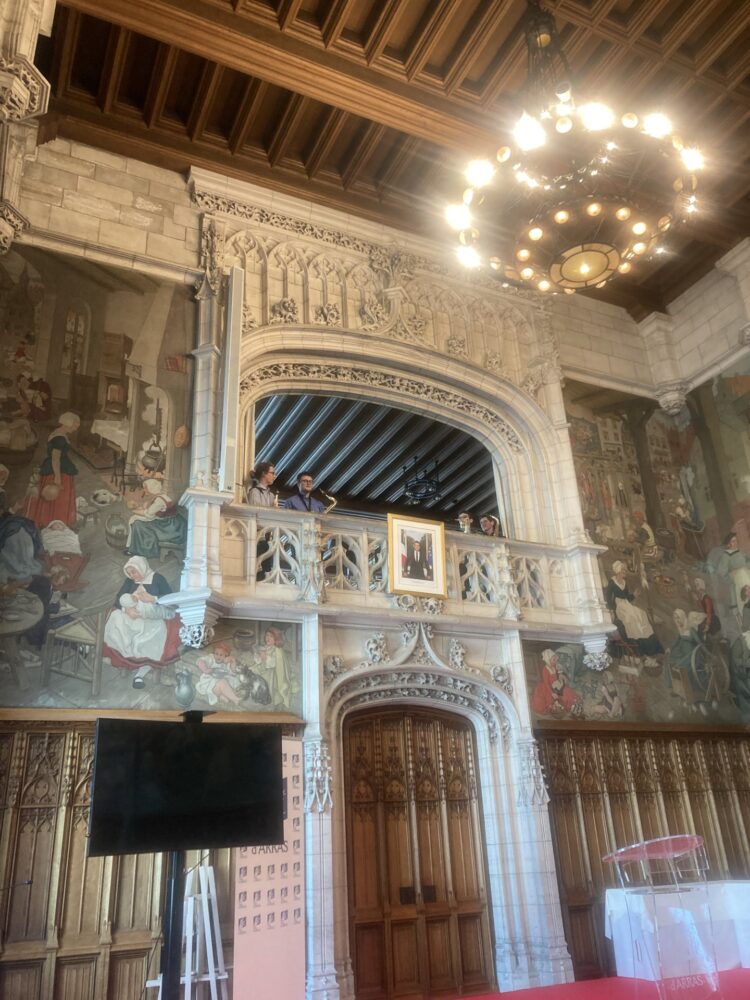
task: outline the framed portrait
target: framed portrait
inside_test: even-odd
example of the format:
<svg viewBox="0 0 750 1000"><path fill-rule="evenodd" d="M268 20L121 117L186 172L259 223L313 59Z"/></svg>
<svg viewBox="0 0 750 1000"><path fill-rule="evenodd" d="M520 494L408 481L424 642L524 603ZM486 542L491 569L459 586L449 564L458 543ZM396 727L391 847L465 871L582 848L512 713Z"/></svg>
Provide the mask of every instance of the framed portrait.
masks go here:
<svg viewBox="0 0 750 1000"><path fill-rule="evenodd" d="M399 515L388 514L388 547L390 592L398 594L443 597L447 597L444 526L442 522L407 517Z"/></svg>

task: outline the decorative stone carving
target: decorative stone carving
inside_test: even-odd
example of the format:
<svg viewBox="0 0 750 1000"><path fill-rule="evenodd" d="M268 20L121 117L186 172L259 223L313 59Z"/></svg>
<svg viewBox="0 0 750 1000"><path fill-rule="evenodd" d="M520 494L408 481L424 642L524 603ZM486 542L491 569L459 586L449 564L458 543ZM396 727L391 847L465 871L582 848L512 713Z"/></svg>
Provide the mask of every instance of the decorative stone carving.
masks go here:
<svg viewBox="0 0 750 1000"><path fill-rule="evenodd" d="M426 324L420 317L407 317L399 316L396 321L386 332L393 338L413 343L418 343L424 341L424 336Z"/></svg>
<svg viewBox="0 0 750 1000"><path fill-rule="evenodd" d="M402 284L412 279L418 263L416 256L399 248L380 246L373 246L370 251L369 258L370 265L374 271L382 273L385 277L389 286Z"/></svg>
<svg viewBox="0 0 750 1000"><path fill-rule="evenodd" d="M497 665L491 668L491 676L500 689L511 698L513 697L513 686L512 675L510 669L502 665Z"/></svg>
<svg viewBox="0 0 750 1000"><path fill-rule="evenodd" d="M459 640L451 638L449 644L449 662L452 669L457 670L466 670L467 668L465 648Z"/></svg>
<svg viewBox="0 0 750 1000"><path fill-rule="evenodd" d="M425 614L432 615L439 615L443 613L444 609L444 601L434 597L424 597L419 599L421 609Z"/></svg>
<svg viewBox="0 0 750 1000"><path fill-rule="evenodd" d="M271 313L270 324L294 325L299 323L298 307L296 301L292 298L285 297L273 304L271 308Z"/></svg>
<svg viewBox="0 0 750 1000"><path fill-rule="evenodd" d="M366 656L370 663L375 664L386 662L390 659L389 655L385 635L382 631L374 634L366 640L365 647Z"/></svg>
<svg viewBox="0 0 750 1000"><path fill-rule="evenodd" d="M330 302L315 308L315 321L329 326L341 326L341 311L338 304Z"/></svg>
<svg viewBox="0 0 750 1000"><path fill-rule="evenodd" d="M527 372L521 384L521 388L530 395L536 398L539 391L544 382L544 375L542 363L534 363Z"/></svg>
<svg viewBox="0 0 750 1000"><path fill-rule="evenodd" d="M484 366L488 372L499 375L504 373L504 365L502 357L499 353L493 352L487 352L485 355Z"/></svg>
<svg viewBox="0 0 750 1000"><path fill-rule="evenodd" d="M21 187L24 159L31 154L35 143L36 130L28 126L10 122L0 128L0 253L6 253L19 234L29 226L29 221L19 210Z"/></svg>
<svg viewBox="0 0 750 1000"><path fill-rule="evenodd" d="M750 346L750 322L741 327L738 338L738 342L740 346Z"/></svg>
<svg viewBox="0 0 750 1000"><path fill-rule="evenodd" d="M339 676L344 673L346 669L343 663L342 657L337 655L326 657L323 663L323 667L324 683L329 684Z"/></svg>
<svg viewBox="0 0 750 1000"><path fill-rule="evenodd" d="M29 227L29 220L10 204L6 202L0 202L0 253L6 253L12 244L21 232Z"/></svg>
<svg viewBox="0 0 750 1000"><path fill-rule="evenodd" d="M612 663L612 656L605 650L597 652L588 652L584 654L583 660L584 666L592 670L601 672L610 667Z"/></svg>
<svg viewBox="0 0 750 1000"><path fill-rule="evenodd" d="M242 330L244 336L257 328L258 324L251 308L247 303L243 303L242 314Z"/></svg>
<svg viewBox="0 0 750 1000"><path fill-rule="evenodd" d="M204 216L202 222L200 249L200 264L204 274L204 281L208 286L213 294L217 295L220 289L223 269L224 247L223 231L220 231L215 221Z"/></svg>
<svg viewBox="0 0 750 1000"><path fill-rule="evenodd" d="M351 707L388 700L407 700L426 699L438 704L461 707L481 716L487 727L489 739L493 744L500 738L507 747L511 729L503 704L496 694L480 681L430 669L423 669L416 663L411 669L395 670L390 666L386 672L356 677L342 683L333 693L329 707L333 708L344 701Z"/></svg>
<svg viewBox="0 0 750 1000"><path fill-rule="evenodd" d="M532 738L518 741L519 780L518 789L518 804L525 807L538 806L546 806L549 800L543 771L540 763L537 742Z"/></svg>
<svg viewBox="0 0 750 1000"><path fill-rule="evenodd" d="M37 68L25 56L17 55L10 58L0 55L0 122L12 121L19 122L28 118L42 114L47 110L50 90L49 84Z"/></svg>
<svg viewBox="0 0 750 1000"><path fill-rule="evenodd" d="M332 769L328 745L325 741L318 739L305 742L305 811L315 813L323 813L329 811L333 805L331 792L332 778Z"/></svg>
<svg viewBox="0 0 750 1000"><path fill-rule="evenodd" d="M453 356L467 358L468 354L467 343L466 338L462 338L453 335L448 338L446 345L447 353Z"/></svg>
<svg viewBox="0 0 750 1000"><path fill-rule="evenodd" d="M364 303L359 310L359 314L361 322L361 328L366 331L373 331L383 326L386 322L388 318L387 312L383 305L377 297L373 295L367 297Z"/></svg>
<svg viewBox="0 0 750 1000"><path fill-rule="evenodd" d="M179 631L180 640L183 644L192 648L200 649L203 648L213 640L214 634L214 630L213 626L204 622L197 624L182 624Z"/></svg>
<svg viewBox="0 0 750 1000"><path fill-rule="evenodd" d="M656 395L660 406L669 414L676 417L682 410L686 404L686 396L690 389L690 383L681 380L677 380L672 382L664 383L658 386L656 390Z"/></svg>
<svg viewBox="0 0 750 1000"><path fill-rule="evenodd" d="M410 399L421 398L432 403L440 404L454 411L466 414L498 431L514 451L523 452L524 446L512 428L493 410L454 391L437 387L418 379L352 365L330 363L276 362L260 366L249 373L242 380L240 386L241 396L245 397L255 388L280 380L321 381L339 384L343 382L368 387L382 387L403 395Z"/></svg>
<svg viewBox="0 0 750 1000"><path fill-rule="evenodd" d="M394 595L394 600L395 606L404 611L412 612L417 609L417 598L409 594L401 594L399 595ZM407 623L407 626L412 624L414 623Z"/></svg>

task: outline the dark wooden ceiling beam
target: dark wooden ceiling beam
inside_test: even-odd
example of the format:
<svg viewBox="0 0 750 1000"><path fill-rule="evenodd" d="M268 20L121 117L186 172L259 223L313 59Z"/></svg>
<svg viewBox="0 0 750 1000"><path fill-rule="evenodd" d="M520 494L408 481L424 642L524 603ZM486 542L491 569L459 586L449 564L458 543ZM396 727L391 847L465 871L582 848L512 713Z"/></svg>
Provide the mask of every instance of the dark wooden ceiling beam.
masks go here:
<svg viewBox="0 0 750 1000"><path fill-rule="evenodd" d="M243 96L229 137L229 148L232 154L236 154L243 148L257 112L268 90L269 86L266 82L251 78L247 79Z"/></svg>
<svg viewBox="0 0 750 1000"><path fill-rule="evenodd" d="M202 135L220 84L224 68L216 63L207 63L204 67L189 118L187 128L188 134L193 141L199 139Z"/></svg>
<svg viewBox="0 0 750 1000"><path fill-rule="evenodd" d="M369 36L364 47L367 64L372 65L382 54L386 46L391 32L395 26L401 0L383 0L379 8L375 22L371 27Z"/></svg>
<svg viewBox="0 0 750 1000"><path fill-rule="evenodd" d="M446 93L451 96L470 72L473 61L486 44L487 36L498 23L503 10L506 6L508 0L493 0L480 10L480 16L475 19L472 29L467 35L462 46L453 53L451 64L448 68L443 82Z"/></svg>
<svg viewBox="0 0 750 1000"><path fill-rule="evenodd" d="M384 126L374 123L370 123L364 136L351 156L346 165L341 171L342 183L345 190L351 188L376 151L387 131Z"/></svg>
<svg viewBox="0 0 750 1000"><path fill-rule="evenodd" d="M347 19L357 0L333 0L325 16L321 31L324 47L329 48L337 42L346 24Z"/></svg>
<svg viewBox="0 0 750 1000"><path fill-rule="evenodd" d="M302 5L302 0L282 0L279 4L277 14L279 26L282 31L286 31L293 23Z"/></svg>
<svg viewBox="0 0 750 1000"><path fill-rule="evenodd" d="M415 90L406 82L392 79L328 51L316 49L288 34L284 36L277 30L195 0L107 0L106 15L109 21L165 42L178 40L182 49L330 105L450 147L475 150L479 153L491 150L495 144L493 132L482 123L479 116L455 105L441 95ZM97 17L101 16L101 0L69 0L74 8Z"/></svg>
<svg viewBox="0 0 750 1000"><path fill-rule="evenodd" d="M330 108L322 125L319 130L315 141L305 162L305 169L309 179L313 180L324 166L349 117L345 112L335 108Z"/></svg>
<svg viewBox="0 0 750 1000"><path fill-rule="evenodd" d="M412 45L411 50L406 58L405 67L407 79L412 80L423 68L427 64L436 44L447 27L456 10L455 0L434 0L429 9L429 17L422 31Z"/></svg>
<svg viewBox="0 0 750 1000"><path fill-rule="evenodd" d="M179 51L174 47L162 44L159 48L154 64L150 83L145 103L144 118L146 124L150 129L155 126L161 116L179 55Z"/></svg>
<svg viewBox="0 0 750 1000"><path fill-rule="evenodd" d="M80 15L75 11L63 7L58 12L55 18L59 18L60 44L55 47L50 76L51 93L60 96L69 89L72 65L76 49L76 41L79 29Z"/></svg>
<svg viewBox="0 0 750 1000"><path fill-rule="evenodd" d="M309 103L307 99L297 94L290 95L283 113L279 119L274 133L268 146L268 155L269 163L273 167L280 163L294 137L295 130L307 110Z"/></svg>
<svg viewBox="0 0 750 1000"><path fill-rule="evenodd" d="M98 98L98 103L103 113L110 113L117 97L124 67L131 32L112 25L109 38L103 66Z"/></svg>
<svg viewBox="0 0 750 1000"><path fill-rule="evenodd" d="M403 136L396 149L391 154L383 169L376 179L377 186L383 193L397 188L401 175L409 168L418 152L420 145L419 141L410 136Z"/></svg>

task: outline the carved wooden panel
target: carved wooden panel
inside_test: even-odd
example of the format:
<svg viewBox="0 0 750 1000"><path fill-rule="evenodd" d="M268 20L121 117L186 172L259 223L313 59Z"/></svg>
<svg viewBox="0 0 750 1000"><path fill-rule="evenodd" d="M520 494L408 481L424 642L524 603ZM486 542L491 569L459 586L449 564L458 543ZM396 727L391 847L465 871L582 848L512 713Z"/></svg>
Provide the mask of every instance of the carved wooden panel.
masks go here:
<svg viewBox="0 0 750 1000"><path fill-rule="evenodd" d="M12 887L0 897L0 997L28 1000L141 1000L146 977L158 972L157 943L161 925L164 865L160 854L86 859L86 840L93 755L93 727L85 724L18 724L4 722L0 724L0 885ZM232 912L229 850L212 852L226 953L231 953ZM198 864L201 855L191 851L187 864Z"/></svg>
<svg viewBox="0 0 750 1000"><path fill-rule="evenodd" d="M537 734L550 797L550 814L566 934L578 979L613 974L611 955L603 932L604 892L615 883L611 866L601 860L604 854L634 841L685 832L697 832L705 838L712 879L750 877L750 738L744 735L689 734L588 732L564 733L543 729Z"/></svg>
<svg viewBox="0 0 750 1000"><path fill-rule="evenodd" d="M475 776L473 735L466 721L438 714L391 711L356 715L346 724L344 749L349 873L351 938L358 1000L370 997L426 997L438 991L460 991L465 988L492 986L492 963L479 806Z"/></svg>

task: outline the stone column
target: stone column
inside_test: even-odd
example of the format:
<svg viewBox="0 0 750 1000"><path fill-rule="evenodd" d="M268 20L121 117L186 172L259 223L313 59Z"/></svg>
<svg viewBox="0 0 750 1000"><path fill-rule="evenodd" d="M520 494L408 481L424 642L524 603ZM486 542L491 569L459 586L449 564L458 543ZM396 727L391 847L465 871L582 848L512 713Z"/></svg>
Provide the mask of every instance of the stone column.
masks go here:
<svg viewBox="0 0 750 1000"><path fill-rule="evenodd" d="M341 894L341 861L346 859L334 852L334 777L329 745L321 727L322 678L320 621L316 614L303 621L303 714L307 722L303 743L305 763L305 851L307 956L305 1000L348 1000L353 996L348 948L338 940L346 932L336 924L335 898ZM337 787L337 808L343 809L342 790L340 783ZM346 914L346 906L338 912ZM337 962L338 952L344 952Z"/></svg>
<svg viewBox="0 0 750 1000"><path fill-rule="evenodd" d="M20 210L21 177L24 157L33 152L36 142L36 131L22 124L46 112L49 98L49 84L32 62L39 33L49 34L56 0L3 0L0 10L0 252L6 252L17 237L30 224Z"/></svg>
<svg viewBox="0 0 750 1000"><path fill-rule="evenodd" d="M728 472L728 464L721 434L720 421L713 395L712 383L708 382L694 389L688 394L687 401L693 426L700 443L720 531L722 535L729 531L733 525L732 509L736 499L733 482Z"/></svg>

